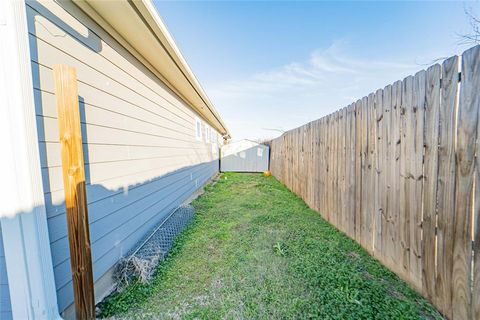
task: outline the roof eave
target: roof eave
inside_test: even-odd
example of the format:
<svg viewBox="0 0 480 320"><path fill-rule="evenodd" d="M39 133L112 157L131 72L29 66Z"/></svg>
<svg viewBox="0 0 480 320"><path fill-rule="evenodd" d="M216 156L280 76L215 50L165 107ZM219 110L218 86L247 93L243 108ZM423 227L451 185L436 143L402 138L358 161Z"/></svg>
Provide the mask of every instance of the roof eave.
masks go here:
<svg viewBox="0 0 480 320"><path fill-rule="evenodd" d="M86 0L73 0L77 5L88 15L104 28L107 32L124 46L153 72L173 91L181 97L183 101L200 114L207 122L224 136L230 136L229 132L214 106L210 101L176 45L152 2L148 0L132 0L110 1Z"/></svg>

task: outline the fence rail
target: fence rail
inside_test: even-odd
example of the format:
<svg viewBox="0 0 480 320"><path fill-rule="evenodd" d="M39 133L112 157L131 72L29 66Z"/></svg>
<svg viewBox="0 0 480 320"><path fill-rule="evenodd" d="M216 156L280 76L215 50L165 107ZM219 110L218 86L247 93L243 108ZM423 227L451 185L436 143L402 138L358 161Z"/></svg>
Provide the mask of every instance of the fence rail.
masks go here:
<svg viewBox="0 0 480 320"><path fill-rule="evenodd" d="M334 113L290 131L271 142L271 172L276 177L331 223L354 239L384 264L426 297L449 319L480 319L480 158L476 156L480 149L480 126L477 131L480 113L480 45L464 52L461 57L455 56L377 91Z"/></svg>

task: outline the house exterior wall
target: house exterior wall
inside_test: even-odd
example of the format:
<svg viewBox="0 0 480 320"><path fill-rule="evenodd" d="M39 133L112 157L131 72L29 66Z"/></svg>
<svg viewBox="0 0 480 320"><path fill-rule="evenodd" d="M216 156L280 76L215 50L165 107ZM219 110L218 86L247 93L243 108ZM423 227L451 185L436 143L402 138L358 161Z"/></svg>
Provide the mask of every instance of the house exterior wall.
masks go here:
<svg viewBox="0 0 480 320"><path fill-rule="evenodd" d="M13 319L12 318L10 299L8 280L6 269L5 258L2 233L1 222L0 223L0 319L5 320Z"/></svg>
<svg viewBox="0 0 480 320"><path fill-rule="evenodd" d="M176 207L217 173L220 137L212 128L214 138L207 139L204 120L201 140L196 137L196 119L200 117L151 72L77 7L69 2L47 2L27 1L27 11L33 81L44 192L59 308L61 312L74 301L71 278L61 163L52 68L53 64L67 64L76 68L83 140L94 278L96 282L151 229Z"/></svg>

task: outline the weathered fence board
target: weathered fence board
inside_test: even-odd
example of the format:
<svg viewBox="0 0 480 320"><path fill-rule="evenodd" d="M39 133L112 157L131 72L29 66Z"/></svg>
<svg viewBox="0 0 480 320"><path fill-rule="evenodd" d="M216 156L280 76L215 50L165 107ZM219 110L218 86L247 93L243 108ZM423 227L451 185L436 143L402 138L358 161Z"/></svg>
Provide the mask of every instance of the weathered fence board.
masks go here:
<svg viewBox="0 0 480 320"><path fill-rule="evenodd" d="M330 115L291 131L272 141L271 172L288 187L299 195L326 219L357 242L431 301L447 318L472 320L480 318L480 161L477 155L480 149L479 123L480 115L480 46L464 52L461 59L456 56L377 91ZM460 59L462 63L461 77L459 71Z"/></svg>
<svg viewBox="0 0 480 320"><path fill-rule="evenodd" d="M383 112L383 90L380 89L375 92L375 122L374 120L376 137L375 142L376 146L374 175L375 177L375 193L376 195L374 216L375 214L374 228L375 232L374 237L374 252L377 253L382 251L383 243L383 235L385 227L382 211L383 212L385 205L385 198L384 200L385 190L383 176L385 173L383 168L385 159L384 147ZM384 258L381 255L380 259Z"/></svg>
<svg viewBox="0 0 480 320"><path fill-rule="evenodd" d="M466 51L462 57L462 74L465 80L460 92L458 115L456 158L457 168L455 184L455 204L453 258L452 281L453 285L452 292L452 313L454 319L469 319L471 315L470 305L471 301L471 261L472 255L471 244L472 238L471 234L472 210L474 203L473 193L474 179L475 150L477 135L478 113L479 103L473 99L478 96L479 82L472 72L475 70L479 71L480 65L479 52L478 47Z"/></svg>
<svg viewBox="0 0 480 320"><path fill-rule="evenodd" d="M402 226L403 216L401 216L402 210L401 202L403 189L401 183L401 172L402 168L401 163L402 153L402 112L401 108L402 100L402 81L398 81L394 84L395 88L395 120L394 124L395 136L395 171L393 177L395 198L395 234L396 252L394 264L394 268L398 274L402 275L403 262L403 247L401 242Z"/></svg>
<svg viewBox="0 0 480 320"><path fill-rule="evenodd" d="M411 167L409 180L412 185L412 196L410 200L411 225L410 236L410 267L414 282L420 291L422 287L422 263L421 259L422 245L422 209L423 203L422 199L424 178L423 173L424 137L424 115L426 88L426 84L425 71L422 70L414 76L412 109L414 121L413 122L414 129L413 144L414 151L412 155L412 159L410 163Z"/></svg>
<svg viewBox="0 0 480 320"><path fill-rule="evenodd" d="M340 155L339 159L343 159L338 163L340 164L339 169L340 188L339 201L341 217L341 223L343 232L347 233L346 202L347 202L346 191L346 181L345 177L346 171L346 134L345 130L346 116L346 108L343 108L340 115L339 130L338 134L340 139Z"/></svg>
<svg viewBox="0 0 480 320"><path fill-rule="evenodd" d="M368 210L373 199L370 199L370 195L371 191L370 186L370 177L368 173L369 158L368 147L368 138L369 134L368 129L369 116L368 109L368 97L364 97L362 100L362 182L364 186L362 189L362 194L361 221L361 240L362 240L361 244L371 253L371 235L369 232L368 228L370 225L370 217L368 214Z"/></svg>
<svg viewBox="0 0 480 320"><path fill-rule="evenodd" d="M457 99L458 87L457 83L458 77L458 58L456 56L446 60L442 65L441 102L439 117L440 117L438 160L439 164L438 175L437 198L437 260L436 289L438 301L437 305L446 316L451 317L452 313L451 308L451 278L453 262L453 218L455 214L455 178L456 174L455 149Z"/></svg>
<svg viewBox="0 0 480 320"><path fill-rule="evenodd" d="M479 183L480 173L479 159L478 155L479 149L480 127L478 127L478 122L480 118L480 47L477 46L466 53L469 56L462 58L469 61L463 64L462 71L465 84L462 88L463 92L460 97L460 103L470 104L472 109L477 109L478 116L477 121L476 150L477 155L475 160L473 198L473 215L470 221L472 228L472 234L471 239L473 242L473 271L471 304L471 316L475 319L480 319L480 187Z"/></svg>
<svg viewBox="0 0 480 320"><path fill-rule="evenodd" d="M412 105L413 93L413 77L409 76L403 80L402 85L401 120L401 147L402 145L400 164L400 219L400 241L402 248L402 254L401 258L404 276L410 274L410 221L411 217L410 210L411 184L409 180L410 172L410 165L412 154L414 151L412 132L413 121L411 105Z"/></svg>
<svg viewBox="0 0 480 320"><path fill-rule="evenodd" d="M347 134L349 137L349 151L348 149L349 158L347 161L347 166L349 167L348 174L348 181L349 185L348 192L349 198L348 213L349 233L348 233L351 238L355 238L355 211L356 177L356 152L355 148L356 134L355 130L353 130L355 127L355 104L351 104L349 108L348 118L349 122L347 126Z"/></svg>
<svg viewBox="0 0 480 320"><path fill-rule="evenodd" d="M437 193L438 155L439 133L440 91L440 81L441 69L440 65L434 65L427 70L426 79L425 129L425 133L424 186L424 200L423 221L422 225L423 229L422 259L423 263L422 268L422 275L424 292L431 301L435 301L435 282L436 262L435 258L436 228Z"/></svg>
<svg viewBox="0 0 480 320"><path fill-rule="evenodd" d="M359 99L355 104L355 112L356 116L355 123L355 134L356 138L355 153L355 179L356 183L355 194L355 240L359 243L361 243L362 236L361 229L361 211L362 177L361 173L362 165L361 161L362 151L362 130L361 121L362 117L361 108L362 105Z"/></svg>
<svg viewBox="0 0 480 320"><path fill-rule="evenodd" d="M385 265L390 266L394 263L392 254L395 252L394 247L394 230L392 210L392 166L395 162L394 155L394 144L392 144L392 85L387 85L383 91L383 126L383 150L384 156L383 173L384 203L382 207L383 225L383 237L382 252L386 253L383 257L382 261Z"/></svg>

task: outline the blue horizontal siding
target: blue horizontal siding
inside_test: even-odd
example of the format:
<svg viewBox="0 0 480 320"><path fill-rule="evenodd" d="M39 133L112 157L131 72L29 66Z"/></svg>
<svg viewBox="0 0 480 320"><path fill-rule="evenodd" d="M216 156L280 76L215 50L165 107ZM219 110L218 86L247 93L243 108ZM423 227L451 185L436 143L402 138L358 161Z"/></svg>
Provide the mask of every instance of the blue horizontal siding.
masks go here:
<svg viewBox="0 0 480 320"><path fill-rule="evenodd" d="M165 177L159 177L156 181L166 180L175 182L162 186L151 196L139 201L135 194L130 200L130 195L124 195L123 203L126 210L119 209L108 215L109 219L99 219L91 227L94 280L98 279L107 271L122 257L132 249L151 229L165 218L173 209L177 207L208 181L213 176L218 172L218 160L217 160L181 169ZM65 237L52 244L52 251L56 286L58 291L58 301L60 310L64 309L73 302L73 291L71 279L68 239ZM66 225L53 225L49 218L49 229L56 229L65 235L67 234ZM102 200L104 208L109 207L110 199ZM135 202L133 206L129 207L130 201ZM118 220L115 224L111 224L114 220ZM89 216L93 214L90 209ZM65 213L62 218L66 220ZM193 179L190 181L190 173Z"/></svg>
<svg viewBox="0 0 480 320"><path fill-rule="evenodd" d="M191 170L179 169L181 170L164 175L160 178L128 188L126 196L125 190L113 191L106 190L100 186L92 185L87 186L87 194L89 205L89 219L91 234L95 234L95 228L104 224L101 220L107 220L115 219L119 210L137 210L145 201L149 202L151 198L156 198L160 196L164 189L168 188L171 184L188 181L190 177ZM67 236L64 231L66 227L66 221L64 217L65 211L63 207L59 214L49 217L49 223L50 241L54 243ZM104 196L100 200L92 201L88 193ZM96 239L92 236L91 241L95 243ZM201 168L191 169L197 170Z"/></svg>
<svg viewBox="0 0 480 320"><path fill-rule="evenodd" d="M8 320L12 319L10 297L8 280L5 262L5 258L3 246L3 238L2 234L1 221L0 224L0 319L4 320Z"/></svg>

